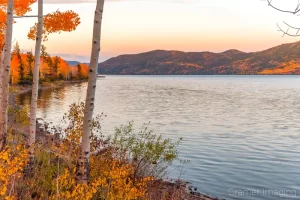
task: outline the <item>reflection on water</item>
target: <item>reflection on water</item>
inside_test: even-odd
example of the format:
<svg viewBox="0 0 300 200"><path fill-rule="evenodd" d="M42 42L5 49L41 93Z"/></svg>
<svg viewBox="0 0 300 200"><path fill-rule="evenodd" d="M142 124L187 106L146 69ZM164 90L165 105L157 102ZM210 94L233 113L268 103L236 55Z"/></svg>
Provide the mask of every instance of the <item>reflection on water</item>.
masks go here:
<svg viewBox="0 0 300 200"><path fill-rule="evenodd" d="M73 99L75 100L75 96L79 96L78 101L72 101L72 97L70 98L66 98L66 94L70 97L69 95L72 91L76 93L79 92L79 88L85 89L85 86L83 86L79 83L80 84L74 84L71 86L62 87L53 89L54 88L39 90L38 103L37 107L38 109L38 117L40 117L49 121L51 121L55 123L59 122L62 118L63 113L68 110L69 105L74 102L79 102L85 100L81 96L73 94ZM18 104L23 105L30 105L31 97L31 92L21 94L17 96L16 100ZM53 118L49 119L47 116L52 115ZM82 91L83 93L86 91ZM72 103L67 103L70 102Z"/></svg>
<svg viewBox="0 0 300 200"><path fill-rule="evenodd" d="M112 133L114 127L131 120L135 121L136 126L150 121L155 131L173 139L177 139L182 136L184 140L180 150L181 157L192 161L184 166L187 171L182 177L192 182L202 192L228 199L279 199L283 194L275 191L286 189L292 191L296 190L298 195L300 194L300 76L156 76L106 76L106 79L99 79L97 85L95 112L99 114L103 112L107 115L102 126L103 132L108 134ZM41 91L38 102L38 116L56 123L61 119L63 114L71 103L83 101L85 97L86 83L82 83L58 89ZM18 103L23 104L28 104L30 99L30 93L18 96ZM299 199L286 191L285 196L281 199ZM245 190L242 196L232 196L232 191ZM180 172L174 171L170 176L176 177ZM255 190L257 194L251 194L248 190ZM262 191L272 190L266 194Z"/></svg>

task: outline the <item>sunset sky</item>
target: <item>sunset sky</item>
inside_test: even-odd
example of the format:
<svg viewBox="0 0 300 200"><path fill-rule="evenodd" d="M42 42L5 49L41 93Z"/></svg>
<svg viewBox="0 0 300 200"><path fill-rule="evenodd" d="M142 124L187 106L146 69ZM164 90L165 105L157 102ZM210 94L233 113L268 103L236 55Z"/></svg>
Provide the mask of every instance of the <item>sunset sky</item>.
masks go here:
<svg viewBox="0 0 300 200"><path fill-rule="evenodd" d="M138 53L157 49L191 51L207 51L220 52L230 49L238 49L246 52L263 50L283 43L294 42L300 39L286 36L282 38L282 33L278 32L276 23L282 24L284 20L300 28L300 17L275 11L267 5L267 1L259 0L141 0L106 0L104 9L100 61L122 54ZM59 55L68 60L76 60L89 63L95 4L95 0L44 0L44 12L47 13L59 10L63 11L71 9L79 14L81 18L81 23L75 32L69 33L53 34L45 44L49 53L53 55ZM14 28L13 40L19 42L22 50L26 51L34 49L34 42L27 39L27 34L30 27L35 23L36 19L17 19ZM274 0L274 4L286 9L294 10L298 0ZM37 6L33 5L31 14L37 14Z"/></svg>

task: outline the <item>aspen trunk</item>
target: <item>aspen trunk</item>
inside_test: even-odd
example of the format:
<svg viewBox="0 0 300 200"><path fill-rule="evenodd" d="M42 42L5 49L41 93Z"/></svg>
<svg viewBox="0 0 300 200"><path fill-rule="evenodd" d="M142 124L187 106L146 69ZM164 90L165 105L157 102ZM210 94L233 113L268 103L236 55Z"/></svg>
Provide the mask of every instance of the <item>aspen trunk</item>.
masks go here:
<svg viewBox="0 0 300 200"><path fill-rule="evenodd" d="M2 86L3 76L4 66L3 68L1 60L2 62L4 58L4 47L2 47L1 52L0 65L0 95L1 93L0 98L0 113L1 111L1 105L2 105L1 101L3 97L2 92Z"/></svg>
<svg viewBox="0 0 300 200"><path fill-rule="evenodd" d="M4 47L1 58L2 78L1 80L2 82L0 86L1 101L0 110L0 150L1 150L5 147L6 143L7 129L8 118L7 113L8 108L9 86L9 76L10 70L11 52L12 38L13 26L13 14L14 0L8 0L7 8L7 12L6 27L5 34Z"/></svg>
<svg viewBox="0 0 300 200"><path fill-rule="evenodd" d="M29 136L28 145L31 146L35 143L36 129L36 116L37 102L38 96L39 76L40 61L41 49L42 36L43 26L43 0L38 0L38 23L37 27L38 27L36 40L35 53L35 60L33 73L32 94L31 100L30 117L30 132Z"/></svg>
<svg viewBox="0 0 300 200"><path fill-rule="evenodd" d="M92 43L92 48L90 64L90 68L88 76L88 85L86 99L85 103L84 118L83 125L82 146L82 150L77 167L77 171L76 175L77 177L77 181L81 183L86 183L88 182L90 166L89 162L90 154L90 138L92 125L92 121L94 106L95 96L97 77L97 73L98 63L100 48L101 28L103 11L104 5L104 0L97 0L97 2L94 20L93 38Z"/></svg>

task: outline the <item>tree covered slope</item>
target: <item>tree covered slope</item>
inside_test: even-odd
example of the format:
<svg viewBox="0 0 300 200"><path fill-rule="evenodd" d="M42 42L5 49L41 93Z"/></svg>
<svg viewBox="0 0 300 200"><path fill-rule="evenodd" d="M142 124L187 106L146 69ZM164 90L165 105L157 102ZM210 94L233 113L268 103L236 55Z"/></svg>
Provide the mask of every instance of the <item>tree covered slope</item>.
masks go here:
<svg viewBox="0 0 300 200"><path fill-rule="evenodd" d="M300 42L285 44L278 46L259 52L247 53L236 50L229 50L221 53L203 52L191 52L171 51L157 50L144 53L128 55L121 55L110 59L104 62L99 64L99 73L106 74L110 74L161 75L194 75L217 74L296 74L300 74Z"/></svg>

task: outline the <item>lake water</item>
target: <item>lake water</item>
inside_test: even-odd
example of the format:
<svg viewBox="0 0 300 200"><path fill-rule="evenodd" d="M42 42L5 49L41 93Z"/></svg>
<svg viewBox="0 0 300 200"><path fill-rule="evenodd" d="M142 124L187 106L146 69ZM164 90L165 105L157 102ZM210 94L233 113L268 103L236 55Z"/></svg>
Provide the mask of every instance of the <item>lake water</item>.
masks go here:
<svg viewBox="0 0 300 200"><path fill-rule="evenodd" d="M180 147L180 157L192 161L184 166L184 171L188 170L180 177L191 182L200 192L227 199L265 199L269 200L282 199L300 199L300 76L106 76L106 79L98 79L97 85L95 113L103 113L107 115L102 124L103 132L109 134L113 132L115 126L134 120L135 127L139 128L142 124L150 121L155 132L175 140L183 136L183 141ZM68 105L74 102L79 102L85 99L86 82L65 87L60 89L41 91L38 103L38 116L56 124L68 109ZM29 104L30 94L23 94L18 97L17 101L21 104ZM173 170L169 177L176 178L181 173L177 170Z"/></svg>

